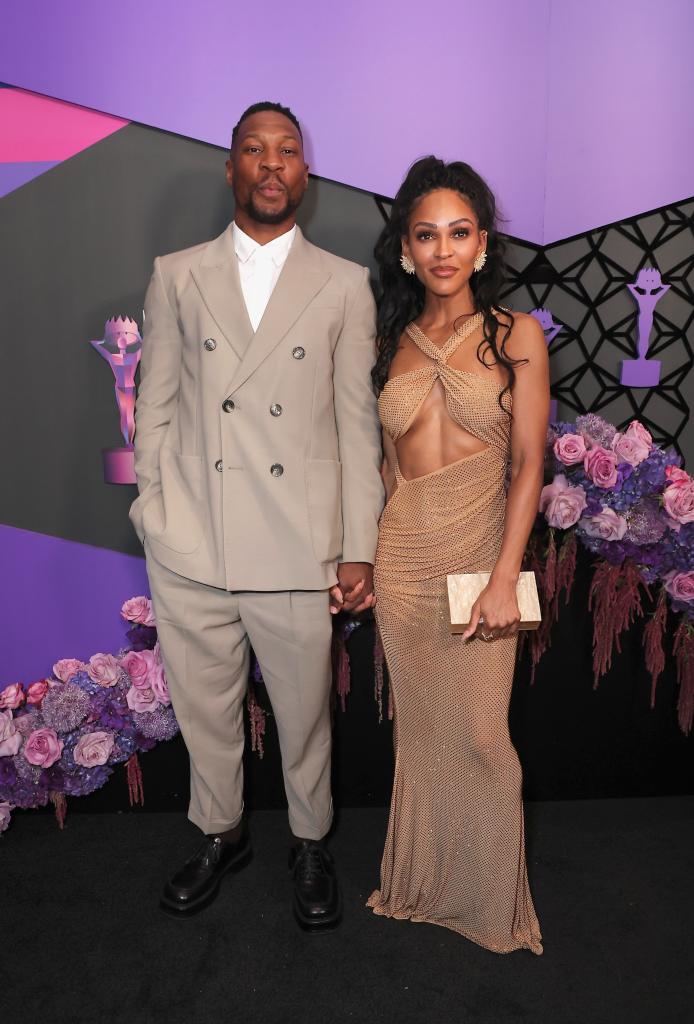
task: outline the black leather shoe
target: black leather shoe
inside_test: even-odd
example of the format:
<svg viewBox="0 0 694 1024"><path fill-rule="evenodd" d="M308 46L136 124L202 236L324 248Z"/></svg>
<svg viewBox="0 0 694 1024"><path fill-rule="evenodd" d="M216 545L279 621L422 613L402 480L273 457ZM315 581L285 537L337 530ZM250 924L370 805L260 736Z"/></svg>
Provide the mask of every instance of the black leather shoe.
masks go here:
<svg viewBox="0 0 694 1024"><path fill-rule="evenodd" d="M226 842L220 835L207 835L196 851L164 886L160 902L161 909L175 916L189 916L203 909L216 897L222 877L229 871L238 870L251 859L251 846L245 823L241 836L235 843Z"/></svg>
<svg viewBox="0 0 694 1024"><path fill-rule="evenodd" d="M295 917L300 926L308 931L333 927L338 924L341 916L341 898L332 857L322 843L312 840L300 840L290 853L289 866L293 877L294 889L293 909Z"/></svg>

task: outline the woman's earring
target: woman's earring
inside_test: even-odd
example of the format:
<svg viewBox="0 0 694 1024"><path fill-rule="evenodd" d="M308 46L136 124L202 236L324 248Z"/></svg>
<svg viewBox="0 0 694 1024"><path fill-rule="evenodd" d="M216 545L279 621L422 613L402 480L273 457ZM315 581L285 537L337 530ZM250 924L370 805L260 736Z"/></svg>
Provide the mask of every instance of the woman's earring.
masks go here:
<svg viewBox="0 0 694 1024"><path fill-rule="evenodd" d="M487 257L486 251L483 251L476 257L473 263L474 271L479 272L483 269L486 263Z"/></svg>
<svg viewBox="0 0 694 1024"><path fill-rule="evenodd" d="M404 253L402 253L400 258L400 262L403 270L408 274L411 275L415 273L415 268L414 264L409 256Z"/></svg>

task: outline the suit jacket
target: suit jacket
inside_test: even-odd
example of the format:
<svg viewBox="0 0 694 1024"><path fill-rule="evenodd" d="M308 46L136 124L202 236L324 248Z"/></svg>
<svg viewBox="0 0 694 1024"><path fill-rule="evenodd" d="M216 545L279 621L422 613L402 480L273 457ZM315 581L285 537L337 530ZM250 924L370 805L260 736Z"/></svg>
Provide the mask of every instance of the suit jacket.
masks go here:
<svg viewBox="0 0 694 1024"><path fill-rule="evenodd" d="M241 289L231 226L216 240L156 259L147 295L139 388L136 406L135 464L139 493L129 513L136 530L158 561L179 575L228 590L323 589L335 583L337 561L374 562L378 521L383 503L380 429L370 373L374 358L374 303L366 269L309 244L299 229L257 332L252 331Z"/></svg>

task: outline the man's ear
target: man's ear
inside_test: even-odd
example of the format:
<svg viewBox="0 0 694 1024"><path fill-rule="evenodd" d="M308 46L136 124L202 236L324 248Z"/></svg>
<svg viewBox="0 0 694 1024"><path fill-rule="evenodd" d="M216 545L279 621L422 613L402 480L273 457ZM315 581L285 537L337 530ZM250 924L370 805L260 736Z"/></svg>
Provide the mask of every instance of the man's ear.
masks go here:
<svg viewBox="0 0 694 1024"><path fill-rule="evenodd" d="M225 167L225 175L227 184L230 188L233 183L233 164L230 157L226 160Z"/></svg>

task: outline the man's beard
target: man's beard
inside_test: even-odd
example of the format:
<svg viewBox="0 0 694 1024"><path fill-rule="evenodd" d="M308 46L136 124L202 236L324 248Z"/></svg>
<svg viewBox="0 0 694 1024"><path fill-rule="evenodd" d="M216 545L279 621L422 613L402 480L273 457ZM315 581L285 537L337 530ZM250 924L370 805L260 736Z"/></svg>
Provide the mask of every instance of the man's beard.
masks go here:
<svg viewBox="0 0 694 1024"><path fill-rule="evenodd" d="M254 194L252 191L248 199L245 203L240 204L242 209L250 218L258 223L269 225L279 224L286 220L298 209L301 199L297 200L292 200L287 192L285 206L280 210L268 211L259 209L255 202Z"/></svg>

